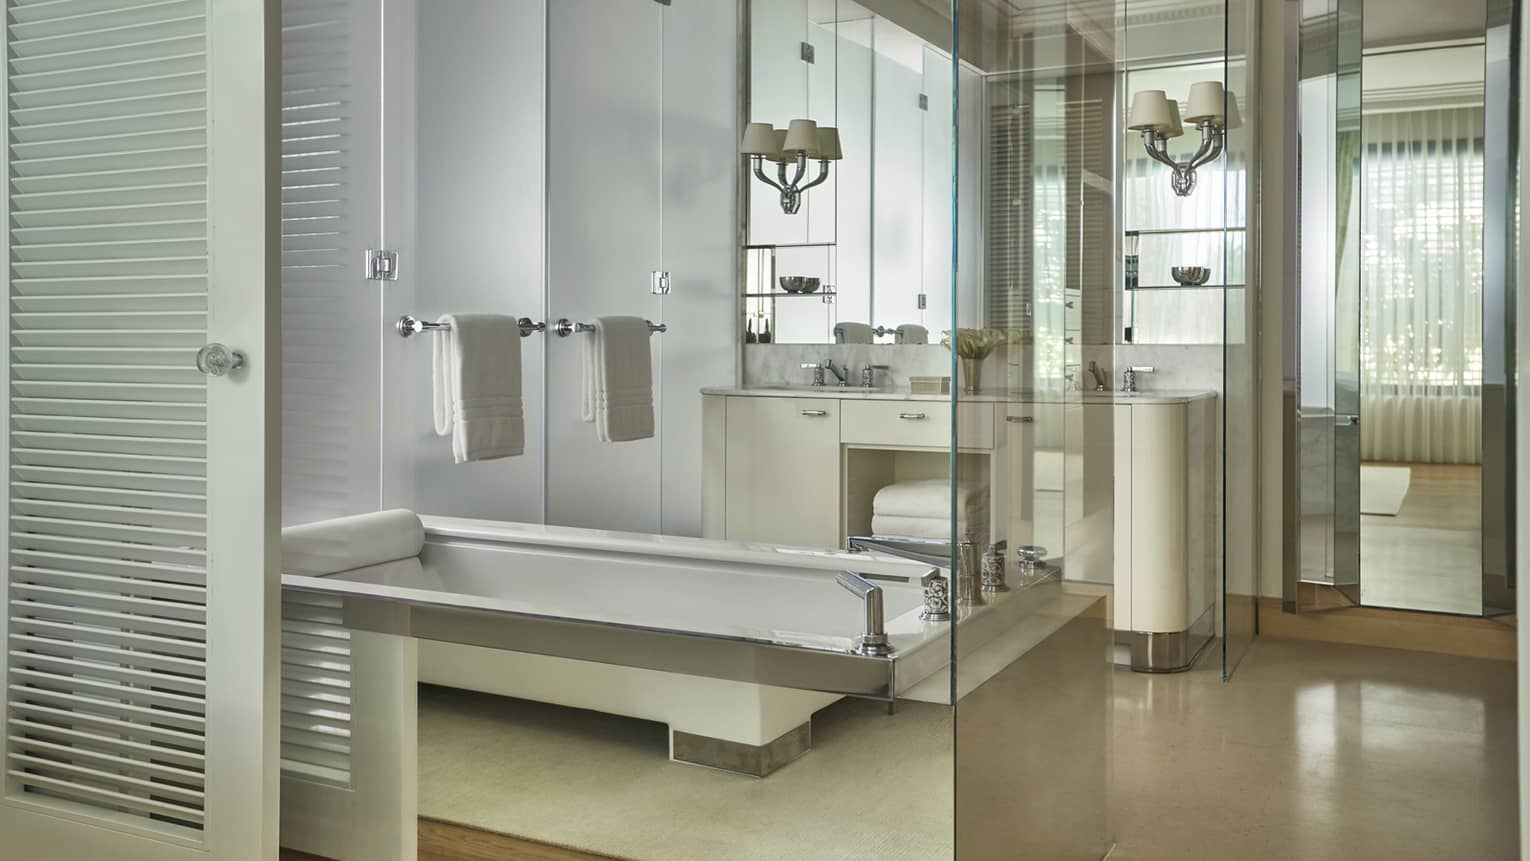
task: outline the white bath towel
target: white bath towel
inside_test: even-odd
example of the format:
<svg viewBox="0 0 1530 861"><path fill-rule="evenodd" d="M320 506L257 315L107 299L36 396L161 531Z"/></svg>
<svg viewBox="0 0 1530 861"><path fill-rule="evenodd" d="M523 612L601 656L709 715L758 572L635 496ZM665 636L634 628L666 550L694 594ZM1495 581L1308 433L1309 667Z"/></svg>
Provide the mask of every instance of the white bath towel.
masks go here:
<svg viewBox="0 0 1530 861"><path fill-rule="evenodd" d="M948 518L951 507L951 484L944 479L901 482L883 487L873 496L873 513L877 515L936 519L943 521ZM986 515L988 504L988 487L976 483L960 482L956 490L958 510L963 518L977 520Z"/></svg>
<svg viewBox="0 0 1530 861"><path fill-rule="evenodd" d="M435 333L433 348L433 409L436 434L451 437L455 463L522 455L525 437L522 389L521 339L516 319L507 316L484 314L448 314L439 320L449 325L449 331Z"/></svg>
<svg viewBox="0 0 1530 861"><path fill-rule="evenodd" d="M836 344L872 344L874 340L874 329L866 323L852 322L843 322L835 325L833 330Z"/></svg>
<svg viewBox="0 0 1530 861"><path fill-rule="evenodd" d="M417 515L407 509L396 509L337 518L283 528L281 533L282 567L284 573L313 576L321 576L418 557L424 544L424 529Z"/></svg>
<svg viewBox="0 0 1530 861"><path fill-rule="evenodd" d="M594 324L595 330L584 338L583 421L595 423L598 439L603 442L619 442L651 438L655 431L650 334L647 321L636 317L598 317Z"/></svg>
<svg viewBox="0 0 1530 861"><path fill-rule="evenodd" d="M897 327L895 335L895 344L929 344L929 333L926 327L916 324L904 324Z"/></svg>
<svg viewBox="0 0 1530 861"><path fill-rule="evenodd" d="M938 540L951 540L951 525L948 519L939 518L908 517L892 515L873 515L871 524L873 535L880 537L896 537L919 538ZM957 530L959 535L976 537L983 535L985 524L972 521L958 521Z"/></svg>

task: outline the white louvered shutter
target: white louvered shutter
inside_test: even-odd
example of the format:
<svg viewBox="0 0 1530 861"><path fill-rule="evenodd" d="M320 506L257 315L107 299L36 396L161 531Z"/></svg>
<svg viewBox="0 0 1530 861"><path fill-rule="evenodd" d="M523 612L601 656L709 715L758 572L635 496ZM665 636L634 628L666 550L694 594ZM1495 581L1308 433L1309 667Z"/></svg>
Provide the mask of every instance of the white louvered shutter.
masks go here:
<svg viewBox="0 0 1530 861"><path fill-rule="evenodd" d="M7 858L270 858L275 848L277 582L272 547L276 485L268 469L275 440L265 369L279 351L266 326L276 281L273 188L275 110L265 48L278 21L264 0L6 0L8 327L8 476L6 552L5 782L0 821ZM245 353L246 366L223 378L204 377L195 367L196 350L213 340Z"/></svg>

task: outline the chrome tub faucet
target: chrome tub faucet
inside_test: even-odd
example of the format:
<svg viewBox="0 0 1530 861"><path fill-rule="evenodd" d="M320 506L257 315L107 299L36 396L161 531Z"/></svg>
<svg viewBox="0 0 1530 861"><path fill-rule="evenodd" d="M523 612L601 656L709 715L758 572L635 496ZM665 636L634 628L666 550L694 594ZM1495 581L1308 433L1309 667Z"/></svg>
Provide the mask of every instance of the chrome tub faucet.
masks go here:
<svg viewBox="0 0 1530 861"><path fill-rule="evenodd" d="M883 589L856 572L845 570L836 574L836 583L863 600L865 619L865 631L858 639L853 650L857 654L882 657L889 656L893 652L884 628Z"/></svg>

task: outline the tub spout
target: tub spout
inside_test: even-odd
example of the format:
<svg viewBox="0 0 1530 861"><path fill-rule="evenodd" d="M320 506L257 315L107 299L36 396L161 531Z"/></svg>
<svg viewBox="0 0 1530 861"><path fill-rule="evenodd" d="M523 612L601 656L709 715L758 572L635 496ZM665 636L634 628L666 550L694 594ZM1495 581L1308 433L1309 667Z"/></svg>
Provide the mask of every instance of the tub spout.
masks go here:
<svg viewBox="0 0 1530 861"><path fill-rule="evenodd" d="M846 570L836 575L836 583L863 600L865 615L865 632L859 637L854 650L857 654L873 656L889 656L892 652L884 627L883 589L857 573Z"/></svg>

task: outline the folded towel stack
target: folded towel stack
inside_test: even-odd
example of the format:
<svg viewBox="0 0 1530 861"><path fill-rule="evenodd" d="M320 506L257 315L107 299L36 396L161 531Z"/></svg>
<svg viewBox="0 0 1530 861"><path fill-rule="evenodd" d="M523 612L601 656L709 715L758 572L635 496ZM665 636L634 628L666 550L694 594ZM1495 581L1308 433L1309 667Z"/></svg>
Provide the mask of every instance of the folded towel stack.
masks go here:
<svg viewBox="0 0 1530 861"><path fill-rule="evenodd" d="M636 317L599 317L594 321L595 330L584 339L583 421L595 423L600 442L617 442L651 438L655 431L650 330L647 320Z"/></svg>
<svg viewBox="0 0 1530 861"><path fill-rule="evenodd" d="M951 538L951 485L946 479L903 482L887 486L878 491L873 499L872 531L874 535L885 537L903 537L947 540ZM987 532L989 490L984 485L959 483L956 490L957 534L979 536Z"/></svg>
<svg viewBox="0 0 1530 861"><path fill-rule="evenodd" d="M449 314L439 320L450 328L436 334L433 346L433 407L435 430L439 436L451 436L455 463L522 455L525 437L521 377L520 330L514 317L486 314Z"/></svg>

